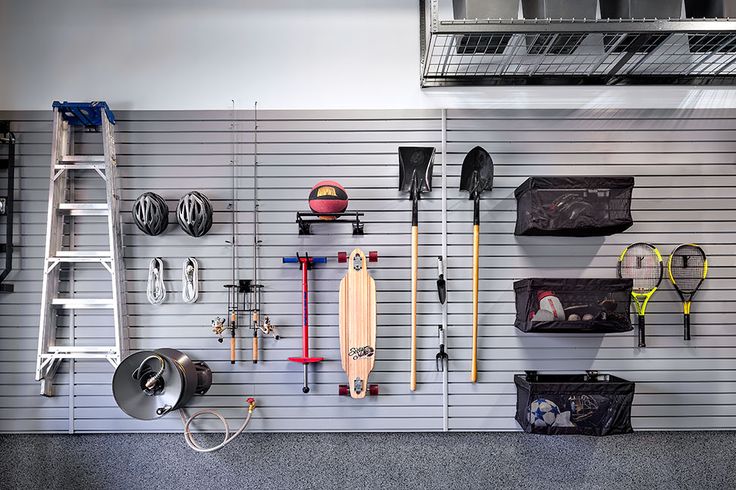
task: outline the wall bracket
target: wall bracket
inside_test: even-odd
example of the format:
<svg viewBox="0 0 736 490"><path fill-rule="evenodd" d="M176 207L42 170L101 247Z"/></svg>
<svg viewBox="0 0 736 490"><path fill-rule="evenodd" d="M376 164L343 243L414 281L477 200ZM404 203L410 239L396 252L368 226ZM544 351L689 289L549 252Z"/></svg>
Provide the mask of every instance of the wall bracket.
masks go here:
<svg viewBox="0 0 736 490"><path fill-rule="evenodd" d="M353 231L352 235L364 235L364 224L359 218L365 214L357 211L351 211L342 213L326 213L296 212L296 221L298 225L299 235L312 235L311 226L313 224L345 223L347 222L352 224ZM323 215L335 219L320 219Z"/></svg>

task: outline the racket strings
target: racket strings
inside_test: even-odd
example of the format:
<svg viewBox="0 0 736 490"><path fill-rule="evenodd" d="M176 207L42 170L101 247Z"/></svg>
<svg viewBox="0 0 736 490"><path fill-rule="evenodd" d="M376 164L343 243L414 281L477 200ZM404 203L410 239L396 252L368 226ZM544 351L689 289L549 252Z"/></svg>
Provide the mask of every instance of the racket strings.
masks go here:
<svg viewBox="0 0 736 490"><path fill-rule="evenodd" d="M658 286L662 278L662 269L661 260L652 247L642 244L630 247L622 257L620 267L620 274L622 278L629 278L633 280L633 291L640 293L649 292Z"/></svg>
<svg viewBox="0 0 736 490"><path fill-rule="evenodd" d="M675 285L683 292L687 293L696 291L704 278L705 266L705 256L700 248L692 246L681 246L673 252L669 264L670 274Z"/></svg>

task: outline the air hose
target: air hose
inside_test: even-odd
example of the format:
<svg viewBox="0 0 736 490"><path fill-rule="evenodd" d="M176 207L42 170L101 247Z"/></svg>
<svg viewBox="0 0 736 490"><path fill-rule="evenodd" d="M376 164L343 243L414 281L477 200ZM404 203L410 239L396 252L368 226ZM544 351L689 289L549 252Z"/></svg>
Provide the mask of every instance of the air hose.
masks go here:
<svg viewBox="0 0 736 490"><path fill-rule="evenodd" d="M163 262L161 258L157 257L150 261L147 288L147 298L150 303L156 305L163 303L166 296L166 290L163 278Z"/></svg>
<svg viewBox="0 0 736 490"><path fill-rule="evenodd" d="M198 298L198 261L193 257L189 257L184 262L182 273L182 298L185 303L195 303Z"/></svg>
<svg viewBox="0 0 736 490"><path fill-rule="evenodd" d="M255 399L248 397L248 413L245 420L235 433L230 436L230 430L226 420L220 413L212 409L205 409L195 412L191 417L187 417L183 409L178 410L184 427L184 434L185 440L190 448L198 452L212 452L222 448L231 442L243 432L249 423L256 406ZM222 422L224 429L224 437L222 442L215 446L208 448L199 445L194 439L190 427L191 423L197 418L206 414L213 415Z"/></svg>

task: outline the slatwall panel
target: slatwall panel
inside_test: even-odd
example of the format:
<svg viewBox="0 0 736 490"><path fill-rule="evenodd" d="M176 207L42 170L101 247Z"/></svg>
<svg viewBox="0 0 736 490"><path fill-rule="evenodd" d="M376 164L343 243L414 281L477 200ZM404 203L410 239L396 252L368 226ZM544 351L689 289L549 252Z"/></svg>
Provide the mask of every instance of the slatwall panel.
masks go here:
<svg viewBox="0 0 736 490"><path fill-rule="evenodd" d="M505 430L514 428L515 390L511 375L525 369L553 372L579 372L593 368L637 382L633 421L634 429L723 429L736 427L736 331L733 318L734 262L734 210L736 113L729 111L471 111L448 111L449 237L451 299L450 314L452 357L450 396L450 428L461 430ZM636 348L635 333L597 335L563 334L523 334L513 327L515 313L512 281L528 277L615 277L616 257L627 244L639 241L652 242L668 255L679 243L695 241L707 250L712 268L693 307L694 337L687 345L682 339L682 318L679 298L667 282L654 297L647 313L647 349ZM635 225L625 232L606 238L514 237L515 209L514 189L530 175L635 175L636 181L632 206ZM472 232L472 203L458 190L460 170L465 153L480 142L493 156L495 165L494 191L484 194L481 219L480 324L479 383L469 384Z"/></svg>
<svg viewBox="0 0 736 490"><path fill-rule="evenodd" d="M734 283L733 223L736 111L557 110L518 111L450 110L447 115L448 164L450 428L454 430L515 430L513 373L528 369L563 372L597 369L637 381L633 423L637 429L722 429L736 426L736 369L731 299ZM216 222L207 237L192 239L172 224L163 237L145 237L124 215L131 349L179 348L213 367L215 383L209 394L192 405L221 408L233 425L243 412L244 395L256 395L260 408L252 428L262 431L442 430L442 377L433 370L440 309L435 297L436 258L441 252L440 152L436 162L434 188L420 203L419 390L408 392L410 201L398 192L398 145L442 146L441 111L425 111L259 111L258 153L265 311L279 327L282 341L264 340L260 364L251 364L249 331L243 331L239 362L231 367L226 346L218 343L209 328L212 317L224 315L226 296L222 285L230 280L229 211L233 148L238 166L238 226L240 279L252 276L253 111L238 111L233 132L230 111L118 112L117 138L124 211L143 191L154 191L166 198L172 211L180 195L197 188L213 200ZM6 113L19 137L18 243L16 292L0 298L0 431L179 431L180 423L174 415L152 423L128 419L114 404L109 385L112 368L101 361L64 364L56 382L57 397L40 398L34 376L50 150L50 112ZM524 334L515 330L512 281L528 276L614 277L615 258L625 244L640 240L653 241L667 254L678 242L699 241L711 257L712 271L693 309L694 339L686 346L681 339L680 305L669 285L656 295L648 311L649 348L637 350L634 333L602 335ZM514 237L514 188L530 175L636 175L633 209L636 225L624 234L603 238ZM355 246L380 251L381 261L372 268L378 291L378 352L372 381L381 384L381 396L359 401L336 396L337 385L345 381L339 360L337 290L344 266L333 260L335 253ZM471 227L472 205L458 189L462 156L477 143L486 147L496 162L495 189L482 202L480 382L469 384ZM350 191L351 209L365 211L366 236L353 238L348 224L316 227L314 236L298 237L293 213L306 209L307 190L319 179L338 179ZM327 359L311 371L312 394L301 394L301 367L285 360L301 351L300 273L296 265L283 265L280 258L299 251L329 256L330 262L311 271L312 353ZM76 343L101 343L109 330L110 318L80 311L61 320L60 338L76 337ZM151 306L144 297L148 263L154 255L165 258L168 295L165 305ZM181 302L180 269L186 256L195 256L201 264L200 301L192 306ZM105 272L81 266L73 272L75 294L91 295L107 285ZM106 240L101 223L79 221L72 227L76 246L100 247ZM97 181L84 176L73 183L79 199L96 199ZM82 150L94 151L94 135L81 135Z"/></svg>

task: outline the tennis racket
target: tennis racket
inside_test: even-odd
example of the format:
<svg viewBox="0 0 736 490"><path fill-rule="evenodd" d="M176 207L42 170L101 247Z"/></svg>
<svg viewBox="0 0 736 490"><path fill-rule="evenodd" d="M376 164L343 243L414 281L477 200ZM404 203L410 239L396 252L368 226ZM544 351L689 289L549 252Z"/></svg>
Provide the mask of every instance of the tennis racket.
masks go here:
<svg viewBox="0 0 736 490"><path fill-rule="evenodd" d="M693 244L684 244L678 246L671 254L668 261L668 272L670 280L681 299L683 303L684 321L684 340L690 340L690 314L692 299L706 277L708 268L708 262L704 250L697 245Z"/></svg>
<svg viewBox="0 0 736 490"><path fill-rule="evenodd" d="M645 320L646 309L649 301L662 281L663 275L663 263L661 255L657 248L650 244L641 242L630 245L624 249L619 258L617 269L619 278L633 280L632 296L638 316L639 342L639 347L646 347Z"/></svg>

